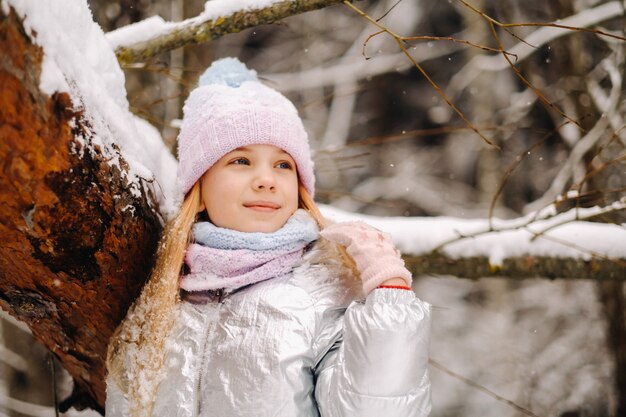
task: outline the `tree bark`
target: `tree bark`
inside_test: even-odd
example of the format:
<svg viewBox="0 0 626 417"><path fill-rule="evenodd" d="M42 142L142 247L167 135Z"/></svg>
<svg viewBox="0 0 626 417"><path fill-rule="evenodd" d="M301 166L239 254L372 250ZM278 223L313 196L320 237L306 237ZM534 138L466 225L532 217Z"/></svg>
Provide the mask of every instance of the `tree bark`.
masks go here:
<svg viewBox="0 0 626 417"><path fill-rule="evenodd" d="M416 276L423 275L445 275L471 279L495 277L518 279L537 278L560 279L591 279L599 281L622 280L626 279L626 260L593 258L589 260L570 258L542 257L530 255L505 259L500 266L492 266L487 257L450 258L440 253L431 253L426 255L416 256L408 254L403 255L407 268Z"/></svg>
<svg viewBox="0 0 626 417"><path fill-rule="evenodd" d="M137 198L130 193L121 168L109 165L102 156L102 149L89 145L98 133L91 132L81 114L74 111L70 97L64 93L47 96L38 89L43 53L39 47L33 44L13 10L6 16L0 9L0 166L0 294L0 306L18 319L27 323L35 337L58 358L75 380L75 390L69 402L78 408L89 407L102 410L105 396L105 372L104 359L109 337L138 293L150 270L161 226L148 194Z"/></svg>

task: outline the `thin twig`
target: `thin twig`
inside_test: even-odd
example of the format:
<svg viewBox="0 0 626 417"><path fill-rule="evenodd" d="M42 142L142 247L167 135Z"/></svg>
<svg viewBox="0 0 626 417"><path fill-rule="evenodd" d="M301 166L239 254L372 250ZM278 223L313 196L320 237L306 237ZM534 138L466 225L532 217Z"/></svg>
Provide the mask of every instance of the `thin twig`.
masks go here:
<svg viewBox="0 0 626 417"><path fill-rule="evenodd" d="M486 20L491 24L494 24L502 28L514 38L527 45L533 46L520 37L506 28L501 26L503 25L500 22L478 9L474 7L465 1L463 0L459 0L461 3L471 10L478 14Z"/></svg>
<svg viewBox="0 0 626 417"><path fill-rule="evenodd" d="M525 23L514 23L504 24L500 23L499 26L502 28L525 27L550 27L574 31L589 33L607 37L622 41L626 41L626 37L622 36L596 29L592 29L581 27L571 26L552 23L523 22Z"/></svg>
<svg viewBox="0 0 626 417"><path fill-rule="evenodd" d="M56 372L52 355L49 351L47 354L47 359L51 372L51 383L52 389L53 405L55 413L55 417L59 417L59 412L57 392L56 385Z"/></svg>
<svg viewBox="0 0 626 417"><path fill-rule="evenodd" d="M452 377L480 391L502 403L503 403L528 416L535 417L539 417L538 415L514 402L499 395L484 386L461 375L451 370L440 363L432 359L429 359L429 364Z"/></svg>
<svg viewBox="0 0 626 417"><path fill-rule="evenodd" d="M579 122L570 117L566 114L546 97L542 91L535 86L523 76L521 72L510 59L506 53L504 53L504 48L494 25L491 21L489 23L494 39L502 52L502 55L514 72L523 83L535 93L540 100L547 106L557 111L560 115L574 124L584 131Z"/></svg>
<svg viewBox="0 0 626 417"><path fill-rule="evenodd" d="M614 165L618 163L626 161L626 154L623 154L609 161L602 163L599 167L589 171L585 175L585 177L575 186L580 187L591 178L603 171L609 167ZM594 155L594 157L598 155Z"/></svg>
<svg viewBox="0 0 626 417"><path fill-rule="evenodd" d="M448 36L444 37L438 36L429 36L422 35L418 36L405 37L403 39L406 41L450 41L456 43L465 44L488 52L501 53L505 53L512 56L517 59L516 55L502 50L498 48L494 48L483 45L477 44L473 42L466 40Z"/></svg>
<svg viewBox="0 0 626 417"><path fill-rule="evenodd" d="M377 19L376 20L377 22L385 18L396 6L400 4L403 0L398 0L395 4L380 17Z"/></svg>
<svg viewBox="0 0 626 417"><path fill-rule="evenodd" d="M618 201L613 202L612 204L608 206L603 208L597 212L586 216L578 216L579 211L584 208L577 207L573 210L576 210L576 218L574 219L560 221L553 224L545 228L538 232L531 231L534 235L531 241L533 241L540 237L544 237L546 232L573 221L585 220L597 217L601 215L626 210L626 196ZM525 228L528 230L529 225Z"/></svg>
<svg viewBox="0 0 626 417"><path fill-rule="evenodd" d="M417 137L430 137L434 135L439 135L447 133L458 133L470 131L472 129L468 127L464 127L445 126L441 127L426 129L418 129L401 132L403 133L369 137L361 140L356 140L347 144L346 147L354 147L380 144L385 143L395 142ZM498 131L505 130L508 126L482 126L478 129L482 131ZM317 153L331 153L341 151L339 150L321 150Z"/></svg>
<svg viewBox="0 0 626 417"><path fill-rule="evenodd" d="M564 122L551 132L548 133L518 156L512 165L507 170L494 195L490 204L488 217L490 230L493 226L492 221L496 203L506 184L513 173L532 151L543 144L556 133L556 131L570 122Z"/></svg>
<svg viewBox="0 0 626 417"><path fill-rule="evenodd" d="M417 68L427 81L439 94L444 100L471 129L488 144L500 150L500 147L485 137L473 124L465 115L451 100L439 86L434 81L416 60L412 56L405 46L405 39L388 28L383 26L367 14L355 6L348 0L344 0L344 4L346 5L362 17L369 21L381 30L368 38L368 42L373 37L383 33L389 34L395 41L414 66Z"/></svg>
<svg viewBox="0 0 626 417"><path fill-rule="evenodd" d="M464 0L457 0L465 6L479 15L489 22L503 29L522 27L551 27L575 31L591 33L616 39L626 41L626 37L621 36L600 30L568 25L564 25L550 22L541 23L537 22L527 22L507 23L503 23L495 19L471 5ZM529 45L531 45L526 42L513 33L506 31L516 38Z"/></svg>

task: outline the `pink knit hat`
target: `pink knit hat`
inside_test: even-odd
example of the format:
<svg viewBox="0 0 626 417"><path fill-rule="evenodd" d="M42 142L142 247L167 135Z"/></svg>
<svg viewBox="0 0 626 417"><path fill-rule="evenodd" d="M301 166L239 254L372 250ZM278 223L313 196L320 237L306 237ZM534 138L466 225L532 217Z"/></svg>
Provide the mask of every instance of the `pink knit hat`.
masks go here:
<svg viewBox="0 0 626 417"><path fill-rule="evenodd" d="M191 92L185 103L183 110L184 115L181 129L178 139L178 150L179 162L177 176L178 183L184 195L188 192L196 181L216 162L224 155L240 147L257 144L273 145L287 152L295 161L300 180L306 190L313 196L315 179L307 134L295 107L289 100L275 90L266 86L259 81L255 71L249 69L236 58L224 58L213 63L200 78L198 87Z"/></svg>

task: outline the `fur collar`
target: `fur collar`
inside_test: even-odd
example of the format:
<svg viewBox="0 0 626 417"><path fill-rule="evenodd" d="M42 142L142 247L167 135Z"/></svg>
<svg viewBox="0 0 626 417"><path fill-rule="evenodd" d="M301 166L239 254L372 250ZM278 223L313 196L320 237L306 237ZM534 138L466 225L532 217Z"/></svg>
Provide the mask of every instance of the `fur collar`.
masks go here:
<svg viewBox="0 0 626 417"><path fill-rule="evenodd" d="M334 292L333 298L341 303L363 298L362 282L346 264L336 244L320 237L305 253L302 258L293 270L293 274L299 285L312 294L317 293L319 297L328 297L327 292Z"/></svg>

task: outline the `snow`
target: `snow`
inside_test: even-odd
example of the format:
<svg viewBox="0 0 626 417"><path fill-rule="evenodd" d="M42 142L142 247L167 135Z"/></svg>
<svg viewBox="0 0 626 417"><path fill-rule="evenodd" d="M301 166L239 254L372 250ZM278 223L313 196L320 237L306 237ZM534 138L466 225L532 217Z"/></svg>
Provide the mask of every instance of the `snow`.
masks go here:
<svg viewBox="0 0 626 417"><path fill-rule="evenodd" d="M131 113L126 95L124 75L112 50L101 28L94 22L87 3L68 0L54 0L43 2L35 0L7 0L6 4L15 9L18 15L24 19L24 27L34 43L42 47L44 54L40 84L41 91L49 95L59 92L68 92L76 110L84 110L84 117L92 132L99 133L82 139L87 151L91 151L96 147L100 148L104 157L113 166L122 166L116 146L120 148L123 159L128 163L129 169L125 173L129 189L136 197L141 195L142 187L156 182L159 186L154 188L162 214L167 215L175 211L176 201L174 184L176 161L163 144L157 131ZM154 178L154 173L160 174L158 178ZM76 152L85 152L84 148Z"/></svg>
<svg viewBox="0 0 626 417"><path fill-rule="evenodd" d="M553 257L590 259L592 255L618 259L626 258L626 230L624 226L581 221L575 219L590 216L603 210L598 208L572 210L546 219L533 221L531 216L511 220L493 219L491 228L488 219L462 219L446 217L428 218L385 217L349 213L330 206L321 206L322 213L332 221L346 221L361 220L390 234L401 252L414 255L426 254L445 244L441 249L444 254L452 258L483 256L488 257L493 268L499 266L505 258L529 255Z"/></svg>
<svg viewBox="0 0 626 417"><path fill-rule="evenodd" d="M606 325L601 303L597 300L595 283L591 281L537 280L512 281L495 278L476 281L437 277L425 277L418 279L413 288L420 298L427 300L433 304L433 324L431 342L431 358L444 367L541 416L556 416L584 405L592 408L604 403L611 397L612 360L606 346ZM523 415L515 409L433 366L431 372L433 403L433 416L448 416L453 415L493 417L510 417Z"/></svg>
<svg viewBox="0 0 626 417"><path fill-rule="evenodd" d="M158 36L176 27L176 24L164 21L163 17L157 16L151 17L136 23L122 27L118 29L107 33L106 37L112 49L115 49L120 46L136 44Z"/></svg>
<svg viewBox="0 0 626 417"><path fill-rule="evenodd" d="M224 17L235 13L236 12L258 10L271 6L285 0L214 0L205 2L205 8L203 12L197 16L180 22L166 22L159 16L155 16L140 22L129 25L108 33L107 38L112 48L125 47L159 37L175 31L202 24L206 22L213 21L220 17Z"/></svg>
<svg viewBox="0 0 626 417"><path fill-rule="evenodd" d="M123 40L132 43L145 36L151 37L174 25L155 17L112 33L107 37L93 19L86 3L69 0L53 0L42 3L36 0L7 0L23 18L27 33L37 32L32 41L42 46L45 52L40 88L49 95L57 91L69 91L76 107L84 108L86 117L95 132L102 133L97 137L84 138L85 144L107 150L111 164L119 166L119 158L113 145L118 145L130 168L127 174L131 190L138 194L143 187L150 187L158 197L162 213L168 216L175 212L178 202L175 180L176 161L164 145L157 130L149 124L130 113L124 83L124 77L111 46ZM626 258L626 228L619 226L578 221L600 212L599 208L572 211L553 216L553 208L549 208L540 213L513 220L487 219L464 220L446 217L430 218L385 218L351 214L329 207L324 207L324 213L335 220L361 219L391 234L402 252L414 254L425 254L442 245L442 252L451 257L487 256L494 267L500 265L505 258L526 255L569 257L588 259L594 254L611 258ZM206 3L204 13L183 23L211 20L237 11L262 8L274 4L276 0L214 0Z"/></svg>

